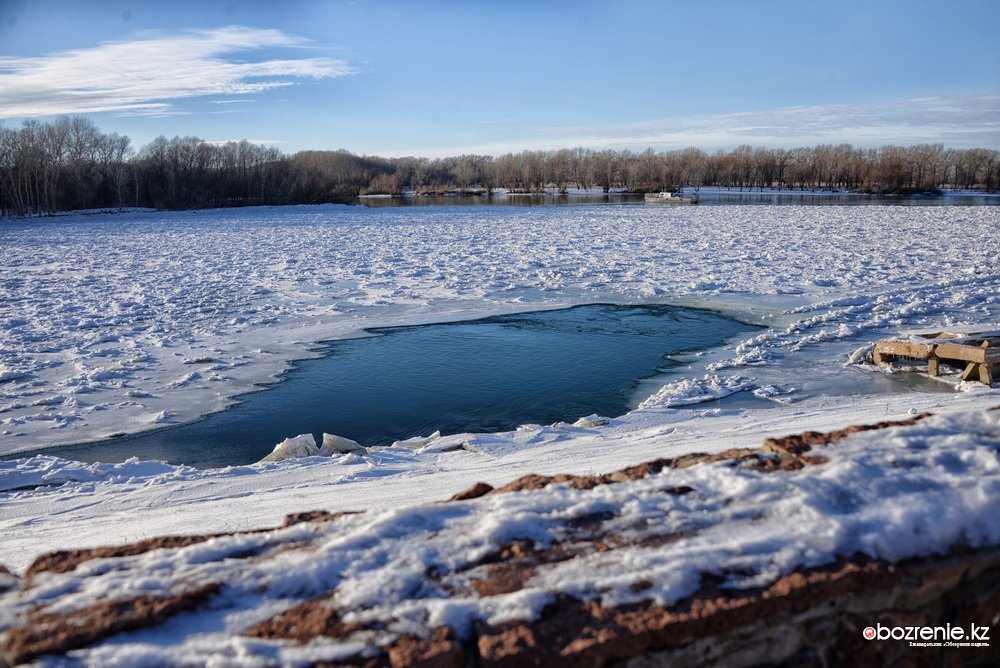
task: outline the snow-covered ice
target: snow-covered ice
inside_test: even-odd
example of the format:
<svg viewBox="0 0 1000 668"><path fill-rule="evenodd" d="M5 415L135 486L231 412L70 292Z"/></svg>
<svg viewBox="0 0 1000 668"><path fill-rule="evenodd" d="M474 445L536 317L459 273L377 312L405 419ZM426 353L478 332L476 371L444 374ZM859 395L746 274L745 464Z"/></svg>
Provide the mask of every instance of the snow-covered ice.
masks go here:
<svg viewBox="0 0 1000 668"><path fill-rule="evenodd" d="M768 326L745 341L698 356L634 412L591 425L530 425L506 434L447 435L418 445L207 471L147 463L83 465L41 457L0 464L0 562L21 568L40 550L115 542L144 535L267 525L302 507L383 507L442 497L481 478L496 483L526 471L592 473L655 457L670 453L759 444L761 437L928 409L943 413L997 403L998 390L835 397L801 391L804 379L861 372L842 368L852 351L899 330L959 329L1000 322L1000 207L709 206L664 209L635 206L378 208L315 206L163 213L145 212L0 223L0 453L13 453L177 424L229 405L233 396L279 376L291 359L308 356L317 341L363 335L363 328L447 321L596 302L681 304L718 308ZM749 390L774 408L675 408L686 402Z"/></svg>
<svg viewBox="0 0 1000 668"><path fill-rule="evenodd" d="M320 451L312 434L302 434L297 436L286 438L281 443L277 444L272 452L261 460L265 462L314 456L319 456Z"/></svg>
<svg viewBox="0 0 1000 668"><path fill-rule="evenodd" d="M765 363L776 350L797 350L821 341L859 337L876 328L922 325L948 326L996 317L1000 218L995 207L707 207L665 211L633 207L446 208L414 210L324 206L87 216L0 223L0 454L96 439L182 421L226 406L231 396L275 377L291 358L304 356L315 341L359 335L364 327L447 320L597 301L642 302L694 301L703 305L735 300L737 310L773 313L791 304L786 329L774 328L739 346L728 367Z"/></svg>

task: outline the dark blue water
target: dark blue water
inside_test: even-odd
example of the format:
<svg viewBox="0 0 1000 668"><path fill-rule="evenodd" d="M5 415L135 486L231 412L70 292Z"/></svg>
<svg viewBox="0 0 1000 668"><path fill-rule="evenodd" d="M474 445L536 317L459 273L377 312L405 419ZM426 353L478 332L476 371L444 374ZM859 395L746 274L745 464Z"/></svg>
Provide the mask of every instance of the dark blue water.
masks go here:
<svg viewBox="0 0 1000 668"><path fill-rule="evenodd" d="M297 362L282 382L265 391L244 395L239 405L190 424L102 442L46 449L44 453L82 461L121 461L133 456L204 467L246 464L260 459L285 437L312 432L320 443L323 432L349 437L365 445L389 445L393 440L432 433L488 432L510 430L521 424L572 421L591 413L612 416L624 414L640 380L670 369L670 354L710 348L754 327L710 311L668 306L636 306L590 305L561 310L495 317L469 322L370 330L379 336L330 343L322 358Z"/></svg>

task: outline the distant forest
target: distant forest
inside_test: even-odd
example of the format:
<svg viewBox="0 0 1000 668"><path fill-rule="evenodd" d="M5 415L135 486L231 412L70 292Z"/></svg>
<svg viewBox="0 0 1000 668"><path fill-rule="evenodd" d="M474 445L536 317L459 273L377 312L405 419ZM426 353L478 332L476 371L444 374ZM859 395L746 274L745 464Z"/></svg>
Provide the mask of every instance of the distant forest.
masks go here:
<svg viewBox="0 0 1000 668"><path fill-rule="evenodd" d="M935 191L942 188L981 189L992 193L1000 188L1000 152L986 149L951 149L939 144L858 148L846 144L787 149L745 146L710 153L694 148L670 151L568 149L511 153L499 156L469 155L433 159L414 157L390 158L355 155L346 151L303 151L288 156L275 148L241 141L219 144L192 137L158 138L136 151L127 136L102 133L88 118L62 117L49 123L26 121L20 129L0 127L0 212L4 215L43 215L65 210L132 207L171 209L276 204L346 202L365 194L471 192L488 193L498 188L527 193L553 188L564 192L569 188L616 188L638 193L701 186L740 188L829 189L887 194Z"/></svg>

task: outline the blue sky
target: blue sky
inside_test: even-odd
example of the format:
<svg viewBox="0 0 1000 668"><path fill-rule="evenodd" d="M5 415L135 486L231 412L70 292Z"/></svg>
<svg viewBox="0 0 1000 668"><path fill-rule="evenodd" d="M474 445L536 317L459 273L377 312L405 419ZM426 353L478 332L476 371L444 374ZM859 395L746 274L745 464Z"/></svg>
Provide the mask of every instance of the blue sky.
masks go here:
<svg viewBox="0 0 1000 668"><path fill-rule="evenodd" d="M864 145L940 142L950 146L1000 148L1000 3L996 0L786 2L782 1L460 2L396 2L392 0L245 2L239 0L95 1L0 0L0 119L9 128L30 117L45 119L62 113L87 115L104 131L128 134L138 147L158 135L193 135L212 141L239 139L270 143L287 152L311 148L384 155L486 153L579 146L668 149L694 145L708 150L742 144L789 146L847 142Z"/></svg>

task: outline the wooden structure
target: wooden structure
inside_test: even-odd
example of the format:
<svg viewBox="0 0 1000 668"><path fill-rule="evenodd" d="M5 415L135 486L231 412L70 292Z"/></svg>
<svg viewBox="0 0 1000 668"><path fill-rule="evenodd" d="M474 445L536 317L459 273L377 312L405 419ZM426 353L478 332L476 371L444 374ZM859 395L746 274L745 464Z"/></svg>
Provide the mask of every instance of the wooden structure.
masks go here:
<svg viewBox="0 0 1000 668"><path fill-rule="evenodd" d="M917 335L905 340L889 340L876 343L872 354L874 362L879 365L887 365L900 358L927 362L929 376L939 376L941 363L961 369L961 380L977 380L991 386L995 380L1000 379L1000 331L963 334L942 332Z"/></svg>

